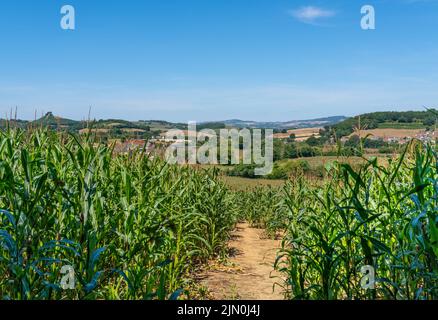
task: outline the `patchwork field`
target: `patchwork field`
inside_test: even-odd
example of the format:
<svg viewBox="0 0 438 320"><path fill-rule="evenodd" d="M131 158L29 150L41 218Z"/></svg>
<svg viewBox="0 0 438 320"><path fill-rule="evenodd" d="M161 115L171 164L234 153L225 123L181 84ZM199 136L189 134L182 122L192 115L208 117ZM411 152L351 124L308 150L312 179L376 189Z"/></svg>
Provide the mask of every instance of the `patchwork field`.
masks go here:
<svg viewBox="0 0 438 320"><path fill-rule="evenodd" d="M274 138L281 139L286 139L290 137L290 135L294 134L296 138L294 139L297 141L304 141L311 137L313 134L315 137L319 137L319 133L322 128L320 127L314 127L312 128L306 128L290 130L289 129L287 133L282 133L274 134Z"/></svg>
<svg viewBox="0 0 438 320"><path fill-rule="evenodd" d="M427 133L425 129L405 129L385 128L380 128L376 129L364 130L360 131L360 137L364 137L368 135L371 135L376 138L380 138L385 140L393 138L400 139L407 139L416 138ZM350 135L350 136L359 134L356 132ZM434 133L429 133L432 134Z"/></svg>
<svg viewBox="0 0 438 320"><path fill-rule="evenodd" d="M369 159L372 157L377 157L381 165L387 162L388 156L384 155L366 154L364 158L353 156L348 157L328 156L320 156L304 158L292 159L287 159L279 161L278 162L279 165L285 165L289 163L296 163L302 161L306 161L311 169L315 169L319 167L324 166L328 164L333 164L334 162L345 163L351 165L359 164L365 162L365 159Z"/></svg>

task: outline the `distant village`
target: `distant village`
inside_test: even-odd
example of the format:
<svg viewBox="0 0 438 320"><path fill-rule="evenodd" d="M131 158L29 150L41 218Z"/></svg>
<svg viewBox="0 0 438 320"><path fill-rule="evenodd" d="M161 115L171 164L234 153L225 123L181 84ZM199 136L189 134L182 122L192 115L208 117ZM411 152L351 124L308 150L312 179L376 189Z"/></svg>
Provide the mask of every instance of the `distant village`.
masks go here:
<svg viewBox="0 0 438 320"><path fill-rule="evenodd" d="M185 144L189 140L179 139L170 139L164 136L160 136L149 139L128 139L123 142L119 141L115 144L114 151L115 153L124 154L129 154L136 151L141 151L147 154L151 154L159 149L161 150L158 146L166 146L170 144L179 143Z"/></svg>
<svg viewBox="0 0 438 320"><path fill-rule="evenodd" d="M371 130L364 130L359 133L357 132L352 133L350 136L346 136L341 138L341 142L346 142L351 136L356 135L362 137L366 137L371 140L380 140L388 143L405 144L414 139L424 142L435 143L437 136L437 132L433 130L415 129L373 129Z"/></svg>

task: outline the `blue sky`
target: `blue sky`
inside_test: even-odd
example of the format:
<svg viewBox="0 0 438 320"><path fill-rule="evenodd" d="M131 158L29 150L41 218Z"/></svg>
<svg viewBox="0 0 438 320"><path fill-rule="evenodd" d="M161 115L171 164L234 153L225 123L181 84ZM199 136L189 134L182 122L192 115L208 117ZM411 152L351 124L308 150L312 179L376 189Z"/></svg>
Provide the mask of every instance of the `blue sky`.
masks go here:
<svg viewBox="0 0 438 320"><path fill-rule="evenodd" d="M48 111L74 119L86 118L91 105L91 116L96 118L163 119L172 121L240 119L265 121L303 119L334 115L353 115L369 111L421 109L425 106L436 106L438 101L438 0L317 0L313 1L285 0L71 0L1 0L0 5L0 118L17 106L19 118L32 119ZM65 31L60 28L60 7L66 3L76 8L76 31ZM360 28L361 6L367 4L374 5L376 12L376 30L366 32Z"/></svg>

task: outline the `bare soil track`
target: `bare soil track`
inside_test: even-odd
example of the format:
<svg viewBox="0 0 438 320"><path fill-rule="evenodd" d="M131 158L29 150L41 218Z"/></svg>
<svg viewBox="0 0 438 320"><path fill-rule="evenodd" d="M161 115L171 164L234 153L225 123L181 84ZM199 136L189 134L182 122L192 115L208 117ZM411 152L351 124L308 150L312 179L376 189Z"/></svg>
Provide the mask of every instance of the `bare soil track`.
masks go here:
<svg viewBox="0 0 438 320"><path fill-rule="evenodd" d="M277 252L281 245L281 241L269 239L263 236L263 230L259 229L250 228L247 223L238 224L229 245L229 248L231 257L227 265L211 266L205 274L202 282L208 289L213 299L270 300L282 300L283 296L281 292L281 287L274 285L276 282L281 283L278 273L273 270L273 266Z"/></svg>

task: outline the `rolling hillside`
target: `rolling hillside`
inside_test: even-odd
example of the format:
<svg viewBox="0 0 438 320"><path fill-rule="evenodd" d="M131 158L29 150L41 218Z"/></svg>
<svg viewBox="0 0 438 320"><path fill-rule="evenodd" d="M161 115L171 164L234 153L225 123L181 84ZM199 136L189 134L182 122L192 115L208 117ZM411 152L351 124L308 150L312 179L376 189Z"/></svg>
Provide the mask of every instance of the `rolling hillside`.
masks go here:
<svg viewBox="0 0 438 320"><path fill-rule="evenodd" d="M268 122L246 121L236 119L223 121L227 126L241 128L260 128L283 129L293 129L306 128L331 125L338 123L346 119L346 117L342 116L334 116L330 117L305 120L294 120L283 122Z"/></svg>
<svg viewBox="0 0 438 320"><path fill-rule="evenodd" d="M338 138L350 135L354 132L355 128L360 128L361 130L384 129L400 129L407 130L430 129L434 129L438 116L438 111L434 109L430 109L423 111L390 112L377 112L364 114L353 117L332 125L326 125L325 129L328 135L336 134Z"/></svg>

